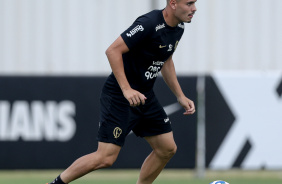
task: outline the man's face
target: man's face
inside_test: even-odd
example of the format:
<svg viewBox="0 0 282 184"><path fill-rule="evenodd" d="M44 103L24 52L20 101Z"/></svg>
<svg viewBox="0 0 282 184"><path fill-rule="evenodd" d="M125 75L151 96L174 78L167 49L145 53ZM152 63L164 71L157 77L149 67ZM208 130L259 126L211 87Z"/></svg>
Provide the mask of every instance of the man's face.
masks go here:
<svg viewBox="0 0 282 184"><path fill-rule="evenodd" d="M177 0L175 6L175 15L179 20L181 22L185 22L190 23L192 19L194 14L197 10L195 4L197 0Z"/></svg>

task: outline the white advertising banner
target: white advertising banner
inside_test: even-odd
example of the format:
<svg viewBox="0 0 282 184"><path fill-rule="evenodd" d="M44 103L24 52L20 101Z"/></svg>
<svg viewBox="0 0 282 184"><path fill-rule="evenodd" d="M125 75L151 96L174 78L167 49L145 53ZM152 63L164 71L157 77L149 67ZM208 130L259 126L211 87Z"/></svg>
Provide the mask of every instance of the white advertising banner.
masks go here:
<svg viewBox="0 0 282 184"><path fill-rule="evenodd" d="M258 72L250 73L218 73L213 74L212 76L220 92L235 118L233 123L208 166L213 169L228 169L234 167L234 163L240 159L238 167L245 169L259 169L263 168L268 169L282 169L282 143L282 95L282 73L264 73ZM225 122L219 122L223 124Z"/></svg>

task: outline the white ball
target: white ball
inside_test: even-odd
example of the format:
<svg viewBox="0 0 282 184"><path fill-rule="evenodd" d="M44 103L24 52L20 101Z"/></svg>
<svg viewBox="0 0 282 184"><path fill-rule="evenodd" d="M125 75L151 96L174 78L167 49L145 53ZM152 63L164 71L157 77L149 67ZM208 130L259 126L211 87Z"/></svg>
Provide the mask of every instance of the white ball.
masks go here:
<svg viewBox="0 0 282 184"><path fill-rule="evenodd" d="M221 180L216 180L218 181L214 181L209 184L230 184L226 182Z"/></svg>

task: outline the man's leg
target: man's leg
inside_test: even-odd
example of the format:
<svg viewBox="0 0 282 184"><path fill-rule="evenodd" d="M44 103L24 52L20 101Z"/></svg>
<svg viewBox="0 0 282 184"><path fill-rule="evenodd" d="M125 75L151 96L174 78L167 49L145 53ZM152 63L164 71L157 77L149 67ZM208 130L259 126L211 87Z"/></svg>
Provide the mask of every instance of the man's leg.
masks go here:
<svg viewBox="0 0 282 184"><path fill-rule="evenodd" d="M99 142L98 148L96 152L83 156L78 159L60 175L61 179L64 183L69 183L85 175L90 172L101 168L110 167L115 162L120 151L121 147L114 144L108 143Z"/></svg>
<svg viewBox="0 0 282 184"><path fill-rule="evenodd" d="M173 136L173 132L168 132L170 133L167 133L155 136L145 137L145 138L152 148L153 150L150 154L145 160L142 166L139 178L137 182L137 184L151 184L157 177L168 162L176 152L177 148Z"/></svg>

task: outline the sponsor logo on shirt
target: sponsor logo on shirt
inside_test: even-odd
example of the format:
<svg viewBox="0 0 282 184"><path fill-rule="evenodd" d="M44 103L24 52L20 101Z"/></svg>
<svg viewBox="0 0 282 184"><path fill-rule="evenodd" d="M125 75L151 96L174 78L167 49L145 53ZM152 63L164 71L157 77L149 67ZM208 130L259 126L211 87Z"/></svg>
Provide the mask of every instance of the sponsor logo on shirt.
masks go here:
<svg viewBox="0 0 282 184"><path fill-rule="evenodd" d="M164 122L167 123L170 121L168 117L165 119L164 118Z"/></svg>
<svg viewBox="0 0 282 184"><path fill-rule="evenodd" d="M137 25L136 27L132 29L129 33L126 33L127 37L131 37L136 34L136 33L140 31L144 31L144 29L142 25Z"/></svg>
<svg viewBox="0 0 282 184"><path fill-rule="evenodd" d="M163 66L164 64L164 62L160 61L153 61L153 65L159 66Z"/></svg>
<svg viewBox="0 0 282 184"><path fill-rule="evenodd" d="M178 27L179 27L183 29L185 29L184 23L183 25L180 23L179 22Z"/></svg>
<svg viewBox="0 0 282 184"><path fill-rule="evenodd" d="M159 61L153 61L152 65L149 67L145 73L145 78L146 76L147 80L155 78L159 75L158 74L160 71L164 63L165 62Z"/></svg>
<svg viewBox="0 0 282 184"><path fill-rule="evenodd" d="M161 29L164 28L165 28L165 24L163 23L164 24L160 24L155 28L156 30L156 32Z"/></svg>

